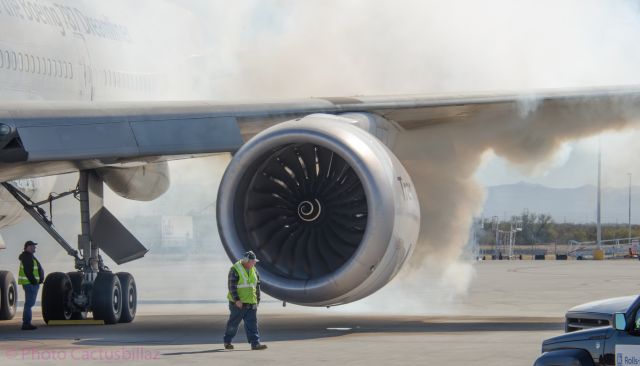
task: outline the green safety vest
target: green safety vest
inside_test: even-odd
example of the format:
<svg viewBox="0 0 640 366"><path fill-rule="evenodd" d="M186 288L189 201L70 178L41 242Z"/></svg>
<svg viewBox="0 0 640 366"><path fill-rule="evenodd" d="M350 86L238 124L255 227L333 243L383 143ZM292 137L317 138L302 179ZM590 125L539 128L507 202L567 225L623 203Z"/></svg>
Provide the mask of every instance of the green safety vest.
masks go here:
<svg viewBox="0 0 640 366"><path fill-rule="evenodd" d="M26 276L24 270L22 262L20 262L19 275L18 280L18 284L21 285L30 284L29 280ZM41 281L40 280L40 276L39 272L38 263L34 256L33 265L33 274L37 282Z"/></svg>
<svg viewBox="0 0 640 366"><path fill-rule="evenodd" d="M238 275L239 279L237 286L237 291L241 302L245 304L257 304L257 293L256 289L257 285L257 275L256 271L255 266L247 273L246 269L242 265L241 261L237 261L232 267ZM227 297L230 302L234 302L234 301L230 291Z"/></svg>

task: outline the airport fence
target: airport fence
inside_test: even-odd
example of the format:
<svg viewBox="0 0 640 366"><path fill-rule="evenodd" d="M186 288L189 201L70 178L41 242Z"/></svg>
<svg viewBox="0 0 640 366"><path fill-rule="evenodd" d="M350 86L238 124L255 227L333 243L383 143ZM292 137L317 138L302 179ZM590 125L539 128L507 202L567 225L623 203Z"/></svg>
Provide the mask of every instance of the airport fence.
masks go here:
<svg viewBox="0 0 640 366"><path fill-rule="evenodd" d="M571 241L568 243L550 243L526 244L517 244L513 245L513 255L511 258L504 252L492 245L479 245L478 256L479 259L490 259L499 260L520 259L524 260L539 259L558 259L562 260L569 259L581 260L585 259L594 259L594 252L597 256L597 249L601 249L603 258L604 259L638 258L638 244L640 238L627 238L603 240L599 246L594 241L586 242Z"/></svg>

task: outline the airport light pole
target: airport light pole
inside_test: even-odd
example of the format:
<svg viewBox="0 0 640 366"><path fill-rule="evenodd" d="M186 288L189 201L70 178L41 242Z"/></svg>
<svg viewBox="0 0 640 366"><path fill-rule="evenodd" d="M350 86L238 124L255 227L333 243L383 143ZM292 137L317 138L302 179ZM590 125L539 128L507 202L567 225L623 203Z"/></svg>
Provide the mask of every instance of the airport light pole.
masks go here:
<svg viewBox="0 0 640 366"><path fill-rule="evenodd" d="M494 254L497 259L498 255L498 251L499 235L499 217L497 216L493 216L492 219L493 223L493 227L496 232L495 244L494 249Z"/></svg>
<svg viewBox="0 0 640 366"><path fill-rule="evenodd" d="M602 236L601 227L601 136L599 136L598 141L598 155L597 178L597 248L600 249L601 245Z"/></svg>
<svg viewBox="0 0 640 366"><path fill-rule="evenodd" d="M628 199L628 232L629 244L631 244L632 231L631 230L631 198L632 178L632 173L628 173L629 178Z"/></svg>

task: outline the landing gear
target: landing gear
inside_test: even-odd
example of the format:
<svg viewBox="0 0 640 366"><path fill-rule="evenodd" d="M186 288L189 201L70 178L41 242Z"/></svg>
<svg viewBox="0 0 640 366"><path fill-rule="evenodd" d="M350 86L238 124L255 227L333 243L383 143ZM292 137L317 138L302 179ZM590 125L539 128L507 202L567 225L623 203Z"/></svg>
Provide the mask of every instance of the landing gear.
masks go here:
<svg viewBox="0 0 640 366"><path fill-rule="evenodd" d="M88 286L84 286L84 274L81 272L68 272L67 275L70 279L72 285L73 291L73 297L72 301L80 305L86 302L85 298L87 297L83 294L87 294ZM83 320L87 319L87 310L81 306L76 306L71 316L71 320Z"/></svg>
<svg viewBox="0 0 640 366"><path fill-rule="evenodd" d="M42 312L45 322L52 320L76 320L87 319L87 312L93 312L94 319L101 320L108 324L129 323L135 318L137 303L137 289L133 276L128 273L112 273L103 262L100 252L106 252L116 263L121 264L144 256L147 250L102 204L103 182L93 171L81 171L77 189L55 196L50 196L48 200L35 202L8 182L1 183L36 221L75 259L75 272L64 273L58 272L49 274L44 281L42 296ZM55 229L51 220L40 206L47 204L51 205L54 200L72 194L80 203L81 235L78 236L78 250L74 249ZM0 319L13 317L17 300L16 284L10 273L0 272L0 281L2 300ZM9 300L4 302L6 296Z"/></svg>
<svg viewBox="0 0 640 366"><path fill-rule="evenodd" d="M42 299L42 317L47 324L51 320L70 320L73 313L72 302L73 290L71 280L67 274L59 272L48 274L43 284Z"/></svg>
<svg viewBox="0 0 640 366"><path fill-rule="evenodd" d="M135 317L136 312L137 308L137 290L134 278L131 274L123 272L117 273L117 277L119 278L121 285L123 297L122 306L122 311L119 323L127 323L132 322Z"/></svg>
<svg viewBox="0 0 640 366"><path fill-rule="evenodd" d="M15 316L18 297L17 286L14 278L10 271L0 271L0 320L10 320Z"/></svg>
<svg viewBox="0 0 640 366"><path fill-rule="evenodd" d="M109 272L100 272L94 282L92 294L93 315L95 319L102 320L107 324L114 324L119 322L122 312L122 288L118 276Z"/></svg>

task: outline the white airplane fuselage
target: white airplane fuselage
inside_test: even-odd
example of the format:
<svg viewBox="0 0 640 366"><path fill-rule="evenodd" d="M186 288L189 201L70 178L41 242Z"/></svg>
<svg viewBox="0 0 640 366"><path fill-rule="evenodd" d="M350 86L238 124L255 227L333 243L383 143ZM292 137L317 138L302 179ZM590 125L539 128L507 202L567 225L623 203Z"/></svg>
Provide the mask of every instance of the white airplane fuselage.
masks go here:
<svg viewBox="0 0 640 366"><path fill-rule="evenodd" d="M186 56L172 57L170 62L154 62L149 50L154 48L147 44L141 48L143 36L125 24L97 11L88 8L84 2L62 0L46 1L0 0L0 97L2 101L37 101L147 100L169 98L171 91L166 86L168 82L167 70L178 69L188 69L189 60ZM55 176L30 178L15 181L15 185L35 201L45 199L55 183ZM0 228L14 224L24 217L22 208L8 192L0 188ZM170 52L173 46L166 43L166 51Z"/></svg>

